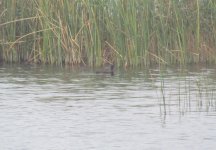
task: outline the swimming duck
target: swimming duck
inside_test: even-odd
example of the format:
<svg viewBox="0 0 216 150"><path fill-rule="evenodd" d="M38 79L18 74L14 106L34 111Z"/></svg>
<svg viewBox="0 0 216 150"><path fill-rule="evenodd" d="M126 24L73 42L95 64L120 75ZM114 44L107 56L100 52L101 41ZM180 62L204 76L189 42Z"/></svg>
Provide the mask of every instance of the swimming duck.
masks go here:
<svg viewBox="0 0 216 150"><path fill-rule="evenodd" d="M95 72L98 74L109 74L113 76L114 74L114 64L110 64L112 65L108 66L101 70Z"/></svg>

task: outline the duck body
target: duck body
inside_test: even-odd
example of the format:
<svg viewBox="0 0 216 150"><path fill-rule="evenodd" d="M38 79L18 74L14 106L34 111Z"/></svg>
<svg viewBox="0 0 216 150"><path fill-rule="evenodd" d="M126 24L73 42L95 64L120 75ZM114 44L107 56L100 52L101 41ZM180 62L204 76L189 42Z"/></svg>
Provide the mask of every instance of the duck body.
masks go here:
<svg viewBox="0 0 216 150"><path fill-rule="evenodd" d="M113 76L114 74L114 65L112 64L109 66L108 66L101 70L96 71L96 74L109 74Z"/></svg>

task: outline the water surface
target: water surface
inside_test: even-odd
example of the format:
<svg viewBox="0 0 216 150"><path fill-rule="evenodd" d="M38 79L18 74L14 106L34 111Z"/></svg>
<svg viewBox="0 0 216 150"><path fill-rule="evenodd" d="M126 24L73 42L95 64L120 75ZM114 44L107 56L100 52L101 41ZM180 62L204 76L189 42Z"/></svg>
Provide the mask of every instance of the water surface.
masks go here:
<svg viewBox="0 0 216 150"><path fill-rule="evenodd" d="M187 69L168 68L162 71L157 68L152 68L147 71L139 70L117 71L114 76L96 74L90 69L63 68L43 66L28 66L4 65L0 67L0 149L5 150L87 150L136 150L147 149L151 150L186 149L215 149L216 145L216 120L216 89L215 85L216 81L216 70L212 67L190 67Z"/></svg>

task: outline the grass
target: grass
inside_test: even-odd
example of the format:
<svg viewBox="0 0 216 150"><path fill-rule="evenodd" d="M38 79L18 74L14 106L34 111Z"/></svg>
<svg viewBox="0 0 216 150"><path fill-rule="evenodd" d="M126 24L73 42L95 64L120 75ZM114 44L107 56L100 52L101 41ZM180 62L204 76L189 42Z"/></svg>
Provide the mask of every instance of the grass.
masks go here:
<svg viewBox="0 0 216 150"><path fill-rule="evenodd" d="M8 0L0 2L0 60L4 62L13 63L24 63L22 62L64 65L78 65L99 66L108 63L114 63L118 66L148 66L154 64L177 64L184 65L194 63L207 63L216 64L216 4L215 0L190 0L124 0L93 0L89 1L81 0L55 0L51 1L43 0Z"/></svg>

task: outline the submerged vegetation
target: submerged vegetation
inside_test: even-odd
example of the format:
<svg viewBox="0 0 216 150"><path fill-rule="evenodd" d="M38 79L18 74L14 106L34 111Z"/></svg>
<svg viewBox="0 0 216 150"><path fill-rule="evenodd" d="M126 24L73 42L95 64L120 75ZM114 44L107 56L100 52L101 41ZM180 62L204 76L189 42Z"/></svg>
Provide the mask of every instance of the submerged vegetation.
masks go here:
<svg viewBox="0 0 216 150"><path fill-rule="evenodd" d="M50 1L46 0L0 0L0 62L13 62L20 63L24 62L33 63L44 63L61 65L65 64L74 65L81 65L98 66L107 63L114 63L120 66L148 66L152 64L180 64L182 65L192 63L216 63L216 0L54 0Z"/></svg>

